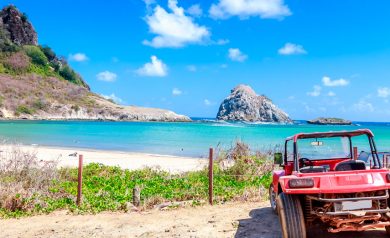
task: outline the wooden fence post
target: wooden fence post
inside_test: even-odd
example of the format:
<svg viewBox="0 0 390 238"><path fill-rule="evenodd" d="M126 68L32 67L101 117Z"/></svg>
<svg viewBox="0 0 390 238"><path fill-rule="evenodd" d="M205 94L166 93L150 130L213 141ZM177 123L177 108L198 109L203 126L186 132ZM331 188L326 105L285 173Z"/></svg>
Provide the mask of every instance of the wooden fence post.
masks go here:
<svg viewBox="0 0 390 238"><path fill-rule="evenodd" d="M83 155L80 154L79 156L79 160L78 175L78 183L77 198L76 202L78 206L80 206L82 197L82 180L83 164Z"/></svg>
<svg viewBox="0 0 390 238"><path fill-rule="evenodd" d="M213 205L213 148L210 148L209 151L209 201L210 205Z"/></svg>
<svg viewBox="0 0 390 238"><path fill-rule="evenodd" d="M140 195L141 191L139 187L137 186L135 186L133 190L133 204L135 207L139 207L140 205Z"/></svg>

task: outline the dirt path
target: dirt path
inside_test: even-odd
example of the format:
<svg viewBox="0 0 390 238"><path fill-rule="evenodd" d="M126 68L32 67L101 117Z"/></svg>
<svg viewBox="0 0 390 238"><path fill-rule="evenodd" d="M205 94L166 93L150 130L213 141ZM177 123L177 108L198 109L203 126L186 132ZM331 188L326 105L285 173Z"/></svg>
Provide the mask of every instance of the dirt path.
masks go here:
<svg viewBox="0 0 390 238"><path fill-rule="evenodd" d="M176 210L164 211L153 211L145 213L103 213L95 215L67 215L66 212L57 212L49 215L37 216L28 218L5 220L0 220L0 237L121 237L229 237L242 238L246 237L275 238L280 238L278 218L273 213L266 203L232 203L223 205L198 207L192 208L181 208ZM319 231L318 234L310 235L317 238L324 237L332 238L341 237L345 238L370 237L387 237L384 231L377 231L358 233L342 233L334 235Z"/></svg>

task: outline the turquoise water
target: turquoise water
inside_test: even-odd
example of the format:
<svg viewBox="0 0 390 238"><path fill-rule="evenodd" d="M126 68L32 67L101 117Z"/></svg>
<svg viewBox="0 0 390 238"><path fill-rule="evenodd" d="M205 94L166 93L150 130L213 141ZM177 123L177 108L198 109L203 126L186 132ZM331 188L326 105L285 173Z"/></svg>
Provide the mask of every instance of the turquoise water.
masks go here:
<svg viewBox="0 0 390 238"><path fill-rule="evenodd" d="M0 121L0 138L12 142L27 144L34 144L50 146L75 147L97 149L127 151L189 156L206 156L209 147L219 145L228 149L235 140L240 140L247 143L254 149L264 149L283 143L284 138L300 132L351 130L369 128L375 133L378 149L382 151L390 151L390 123L371 123L357 122L355 126L323 126L311 125L298 121L293 125L252 124L234 123L224 123L200 120L190 123L126 122L101 122L79 121Z"/></svg>

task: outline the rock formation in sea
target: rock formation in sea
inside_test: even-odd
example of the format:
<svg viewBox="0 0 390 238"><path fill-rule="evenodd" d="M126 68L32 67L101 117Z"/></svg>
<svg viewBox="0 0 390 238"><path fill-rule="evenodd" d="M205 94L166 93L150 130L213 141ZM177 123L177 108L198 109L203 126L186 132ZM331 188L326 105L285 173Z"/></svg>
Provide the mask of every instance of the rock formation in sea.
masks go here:
<svg viewBox="0 0 390 238"><path fill-rule="evenodd" d="M292 121L287 114L276 106L270 99L263 95L257 95L251 87L247 85L239 85L231 90L231 94L222 102L219 108L217 115L217 120L232 121L259 122L286 123L292 123Z"/></svg>
<svg viewBox="0 0 390 238"><path fill-rule="evenodd" d="M50 47L38 45L38 36L26 14L22 13L14 6L10 5L0 11L0 119L6 120L11 119L52 120L104 120L127 121L191 121L189 117L177 114L168 110L119 105L113 101L90 91L90 87L77 72L73 70L64 57L57 56Z"/></svg>
<svg viewBox="0 0 390 238"><path fill-rule="evenodd" d="M322 125L351 125L352 123L351 121L339 118L328 118L320 117L315 119L307 121L307 123L311 124Z"/></svg>

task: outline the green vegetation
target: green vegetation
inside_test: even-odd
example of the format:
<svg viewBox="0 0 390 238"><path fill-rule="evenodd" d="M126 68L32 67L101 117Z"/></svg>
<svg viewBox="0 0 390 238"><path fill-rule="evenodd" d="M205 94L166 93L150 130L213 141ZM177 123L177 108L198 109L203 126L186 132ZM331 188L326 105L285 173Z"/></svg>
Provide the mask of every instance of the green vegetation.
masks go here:
<svg viewBox="0 0 390 238"><path fill-rule="evenodd" d="M34 64L45 67L48 65L48 60L46 56L39 47L30 45L26 45L22 47L26 53L31 59L33 64Z"/></svg>
<svg viewBox="0 0 390 238"><path fill-rule="evenodd" d="M127 211L132 200L132 190L136 186L141 188L141 197L142 209L147 209L167 201L189 201L193 205L201 204L208 199L208 169L180 174L173 174L149 168L135 171L125 170L118 167L106 166L94 163L84 167L83 180L83 201L80 207L75 206L75 199L77 192L77 168L71 168L55 169L56 165L39 167L37 162L36 166L26 165L35 161L24 154L24 158L30 162L18 162L13 160L7 169L0 170L0 218L16 217L41 213L47 213L59 209L67 209L76 213L94 213L104 211ZM245 201L262 199L259 190L263 191L270 184L272 164L265 153L248 154L237 157L237 150L232 150L225 153L215 161L214 172L214 199L216 203L235 200ZM257 170L240 167L244 164L240 161L229 167L220 166L222 162L232 159L237 160L245 160L250 164L254 161L258 161L258 166L252 164Z"/></svg>
<svg viewBox="0 0 390 238"><path fill-rule="evenodd" d="M27 114L32 115L35 111L35 110L30 108L26 105L21 105L17 107L15 113L20 114Z"/></svg>

